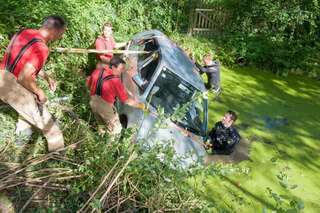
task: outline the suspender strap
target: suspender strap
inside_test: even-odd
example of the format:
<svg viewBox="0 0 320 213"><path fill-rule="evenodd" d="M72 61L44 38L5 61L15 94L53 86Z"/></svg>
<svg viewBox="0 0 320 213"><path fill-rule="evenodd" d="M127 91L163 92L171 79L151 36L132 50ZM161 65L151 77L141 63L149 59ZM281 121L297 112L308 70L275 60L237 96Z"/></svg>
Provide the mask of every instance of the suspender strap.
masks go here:
<svg viewBox="0 0 320 213"><path fill-rule="evenodd" d="M13 72L16 66L22 57L23 55L27 50L29 48L35 43L38 42L42 42L42 40L38 38L34 38L32 39L26 44L22 47L14 60L12 64L10 64L11 56L11 52L13 45L13 44L17 37L22 31L20 31L20 32L16 34L11 43L9 48L6 63L6 70L10 72Z"/></svg>
<svg viewBox="0 0 320 213"><path fill-rule="evenodd" d="M104 68L100 69L100 71L97 83L96 90L95 94L99 96L101 96L101 93L102 88L100 87L102 87L102 83L101 83L104 70L103 72L103 69ZM100 94L98 94L99 92Z"/></svg>
<svg viewBox="0 0 320 213"><path fill-rule="evenodd" d="M7 52L7 56L5 65L6 71L7 69L10 65L9 65L11 57L11 51L14 43L16 39L23 31L24 30L21 30L15 34L12 39L9 45Z"/></svg>
<svg viewBox="0 0 320 213"><path fill-rule="evenodd" d="M103 77L103 71L104 73L103 67L100 71L98 81L96 88L96 95L101 96L102 96L102 86L104 82L110 80L114 78L119 78L119 77L112 74L107 76L103 78L102 75Z"/></svg>

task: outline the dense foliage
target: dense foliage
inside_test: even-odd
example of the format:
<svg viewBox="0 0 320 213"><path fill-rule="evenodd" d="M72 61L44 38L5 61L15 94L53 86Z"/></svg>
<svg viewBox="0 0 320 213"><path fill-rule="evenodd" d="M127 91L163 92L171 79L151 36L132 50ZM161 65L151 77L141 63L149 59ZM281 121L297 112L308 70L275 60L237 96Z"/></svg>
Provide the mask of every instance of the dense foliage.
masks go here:
<svg viewBox="0 0 320 213"><path fill-rule="evenodd" d="M228 0L206 0L206 6L215 8L221 5L227 12L222 15L228 17L224 27L224 34L216 37L221 40L220 46L227 47L235 58L240 57L245 57L249 63L286 75L289 72L297 73L299 74L303 73L313 77L319 77L320 46L319 42L320 30L320 2L317 0L298 0L288 1L266 0L246 0L242 1Z"/></svg>
<svg viewBox="0 0 320 213"><path fill-rule="evenodd" d="M206 7L215 9L224 8L225 13L218 13L217 20L226 20L222 29L215 29L220 33L206 38L205 43L216 43L218 47L224 49L227 55L217 55L225 64L233 65L239 57L244 57L249 64L256 65L285 75L290 72L307 74L313 77L318 77L320 52L319 38L320 34L320 8L318 0L296 0L292 1L260 0L249 1L223 0L205 0L201 2L192 0L176 1L163 0L155 1L138 0L128 1L121 1L117 0L105 1L98 0L92 1L59 1L55 0L49 1L18 1L10 0L5 4L0 5L0 30L1 38L5 40L7 34L12 34L22 27L36 27L43 16L51 14L61 14L69 21L68 33L59 45L77 47L89 47L99 32L102 23L107 20L114 21L116 37L121 40L125 40L131 35L146 29L157 28L170 34L174 31L186 32L190 24L189 20L192 9L198 7Z"/></svg>

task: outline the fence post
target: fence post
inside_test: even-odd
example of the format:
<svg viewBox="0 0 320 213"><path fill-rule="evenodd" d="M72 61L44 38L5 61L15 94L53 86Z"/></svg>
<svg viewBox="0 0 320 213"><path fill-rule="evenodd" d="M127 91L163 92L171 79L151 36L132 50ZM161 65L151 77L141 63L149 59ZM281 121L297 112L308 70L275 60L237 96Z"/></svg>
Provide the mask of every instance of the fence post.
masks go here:
<svg viewBox="0 0 320 213"><path fill-rule="evenodd" d="M195 13L194 0L189 0L189 24L188 35L191 36L192 36L193 32L194 25Z"/></svg>

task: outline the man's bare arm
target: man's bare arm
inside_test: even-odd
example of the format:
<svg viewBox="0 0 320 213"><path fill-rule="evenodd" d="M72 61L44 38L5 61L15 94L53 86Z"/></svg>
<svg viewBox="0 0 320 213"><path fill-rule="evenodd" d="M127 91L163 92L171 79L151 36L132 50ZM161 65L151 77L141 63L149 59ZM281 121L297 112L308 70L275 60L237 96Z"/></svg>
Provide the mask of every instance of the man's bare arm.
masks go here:
<svg viewBox="0 0 320 213"><path fill-rule="evenodd" d="M56 89L56 85L57 87L55 80L50 77L43 69L41 69L38 74L38 76L42 78L47 81L47 82L49 86L50 90L54 92Z"/></svg>
<svg viewBox="0 0 320 213"><path fill-rule="evenodd" d="M44 79L45 80L46 80L50 77L49 76L43 69L41 69L38 74L38 76Z"/></svg>
<svg viewBox="0 0 320 213"><path fill-rule="evenodd" d="M103 55L102 55L98 57L100 58L100 60L104 63L109 64L111 59L112 58L107 57Z"/></svg>
<svg viewBox="0 0 320 213"><path fill-rule="evenodd" d="M118 48L116 49L124 47L127 45L127 42L120 42L115 44L115 48Z"/></svg>
<svg viewBox="0 0 320 213"><path fill-rule="evenodd" d="M27 63L24 67L19 75L18 80L17 78L18 83L19 83L28 90L37 96L39 102L41 103L45 103L47 99L43 91L43 90L38 87L34 78L33 75L36 71L36 69L31 63Z"/></svg>

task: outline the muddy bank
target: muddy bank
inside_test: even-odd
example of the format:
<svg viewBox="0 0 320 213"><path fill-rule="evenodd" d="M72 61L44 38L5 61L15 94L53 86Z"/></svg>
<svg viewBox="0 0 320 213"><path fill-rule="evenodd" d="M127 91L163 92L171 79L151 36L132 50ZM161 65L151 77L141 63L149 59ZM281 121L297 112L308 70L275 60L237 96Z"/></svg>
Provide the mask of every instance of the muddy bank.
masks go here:
<svg viewBox="0 0 320 213"><path fill-rule="evenodd" d="M208 156L205 160L205 163L208 164L217 162L230 163L238 163L245 160L249 160L250 158L249 156L250 152L250 148L252 141L251 141L247 139L242 139L239 144L237 144L233 153L229 155L216 155L208 154Z"/></svg>

